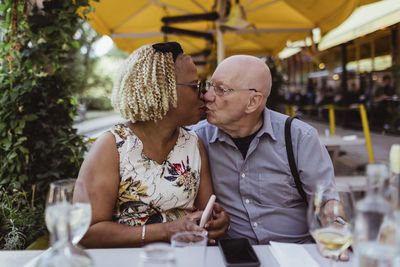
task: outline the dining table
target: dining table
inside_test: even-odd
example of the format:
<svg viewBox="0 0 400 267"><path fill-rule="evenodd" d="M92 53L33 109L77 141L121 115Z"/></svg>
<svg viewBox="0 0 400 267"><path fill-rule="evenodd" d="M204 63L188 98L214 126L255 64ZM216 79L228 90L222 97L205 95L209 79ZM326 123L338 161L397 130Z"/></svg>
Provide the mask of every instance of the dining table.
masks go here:
<svg viewBox="0 0 400 267"><path fill-rule="evenodd" d="M85 249L93 260L95 267L109 267L128 266L133 267L138 266L140 254L145 250L142 248L115 248L111 249ZM316 244L293 244L292 248L285 249L280 252L286 257L290 257L292 261L297 262L296 267L305 266L305 258L309 257L316 261L314 266L330 266L329 259L322 257L317 248ZM31 267L35 266L33 260L43 253L43 250L4 250L0 252L0 267ZM275 267L284 266L279 263L274 255L270 245L253 245L253 248L258 257L260 262L260 266L269 267ZM221 267L225 266L221 252L217 246L207 246L206 249L204 266L211 267ZM337 262L338 267L355 266L355 262L354 255L350 251L350 260L346 262ZM176 248L174 248L176 257L181 257L185 260L176 262L190 262L189 254L181 253L176 253ZM296 250L300 248L306 254L300 255ZM188 266L188 264L177 264L178 267ZM189 266L195 266L200 264L192 262ZM197 247L191 247L195 250L201 248Z"/></svg>
<svg viewBox="0 0 400 267"><path fill-rule="evenodd" d="M355 135L342 136L336 135L319 135L319 139L322 144L326 147L331 157L333 163L335 164L339 156L340 148L343 147L354 146L365 145L366 143L365 138L361 138Z"/></svg>

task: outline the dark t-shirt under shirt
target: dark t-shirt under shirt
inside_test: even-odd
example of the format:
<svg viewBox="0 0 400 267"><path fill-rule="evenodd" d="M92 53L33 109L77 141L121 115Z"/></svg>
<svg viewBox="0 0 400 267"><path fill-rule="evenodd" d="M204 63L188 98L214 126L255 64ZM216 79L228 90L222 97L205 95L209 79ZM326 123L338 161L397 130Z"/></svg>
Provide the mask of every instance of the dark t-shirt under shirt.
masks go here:
<svg viewBox="0 0 400 267"><path fill-rule="evenodd" d="M249 146L251 142L257 134L262 127L262 125L256 132L248 136L240 138L231 138L241 153L243 157L243 159L245 159Z"/></svg>

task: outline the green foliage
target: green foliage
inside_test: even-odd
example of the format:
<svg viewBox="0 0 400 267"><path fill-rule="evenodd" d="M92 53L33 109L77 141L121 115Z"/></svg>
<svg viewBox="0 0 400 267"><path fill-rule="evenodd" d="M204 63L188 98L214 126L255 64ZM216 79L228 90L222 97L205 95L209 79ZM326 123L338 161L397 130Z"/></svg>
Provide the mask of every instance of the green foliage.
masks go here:
<svg viewBox="0 0 400 267"><path fill-rule="evenodd" d="M112 108L110 100L108 97L102 96L96 97L92 96L89 96L82 98L82 102L85 103L88 110L112 110Z"/></svg>
<svg viewBox="0 0 400 267"><path fill-rule="evenodd" d="M31 7L30 1L18 0L3 0L0 7L4 12L4 21L1 26L4 33L0 47L0 56L2 60L0 68L0 222L0 248L13 249L25 247L43 233L45 228L43 217L45 198L49 183L60 178L76 177L86 149L83 139L72 127L75 114L77 101L71 96L79 85L75 78L77 74L73 66L80 44L72 38L82 22L77 12L78 7L88 7L88 0L68 0L44 1L42 11L35 5Z"/></svg>
<svg viewBox="0 0 400 267"><path fill-rule="evenodd" d="M27 197L28 194L24 191L15 190L13 193L8 193L3 187L0 192L0 199L2 200L0 203L0 223L1 227L0 230L2 234L0 240L3 249L23 249L30 237L41 235L45 230L45 226L43 223L43 205L41 204L32 207Z"/></svg>

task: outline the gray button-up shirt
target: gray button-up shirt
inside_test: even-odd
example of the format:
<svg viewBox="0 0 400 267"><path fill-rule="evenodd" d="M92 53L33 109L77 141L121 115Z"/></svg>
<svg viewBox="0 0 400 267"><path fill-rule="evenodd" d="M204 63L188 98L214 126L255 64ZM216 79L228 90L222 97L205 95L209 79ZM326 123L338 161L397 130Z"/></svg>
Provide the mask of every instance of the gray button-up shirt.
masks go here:
<svg viewBox="0 0 400 267"><path fill-rule="evenodd" d="M204 120L193 127L202 140L208 152L214 191L218 201L230 215L231 221L228 237L245 237L253 244L265 244L272 240L284 242L306 242L310 240L306 215L306 205L299 194L289 167L285 144L284 127L287 116L265 108L263 115L264 120L263 125L251 143L245 159L235 145L229 135ZM291 127L293 150L301 181L309 202L316 183L320 182L327 186L333 183L334 172L331 160L325 147L320 143L317 131L311 126L299 120L294 120Z"/></svg>

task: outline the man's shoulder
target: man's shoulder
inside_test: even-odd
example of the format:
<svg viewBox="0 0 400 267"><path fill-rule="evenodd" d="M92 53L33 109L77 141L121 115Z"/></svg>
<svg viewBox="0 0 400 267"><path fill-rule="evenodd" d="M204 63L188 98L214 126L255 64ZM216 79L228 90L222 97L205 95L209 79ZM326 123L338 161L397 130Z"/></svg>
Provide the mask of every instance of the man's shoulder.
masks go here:
<svg viewBox="0 0 400 267"><path fill-rule="evenodd" d="M307 123L299 119L294 119L291 125L291 129L292 135L297 135L310 134L316 131L314 127ZM274 130L279 131L284 131L285 123L288 116L284 114L271 110L270 111L271 123Z"/></svg>
<svg viewBox="0 0 400 267"><path fill-rule="evenodd" d="M194 131L195 131L203 140L206 136L208 140L211 136L215 135L214 134L216 130L217 132L217 127L207 122L207 120L203 120L194 125L190 126L190 129Z"/></svg>
<svg viewBox="0 0 400 267"><path fill-rule="evenodd" d="M295 119L292 124L294 125L292 126L294 129L300 131L304 133L309 133L311 131L316 131L316 129L314 127L307 123L299 119Z"/></svg>

